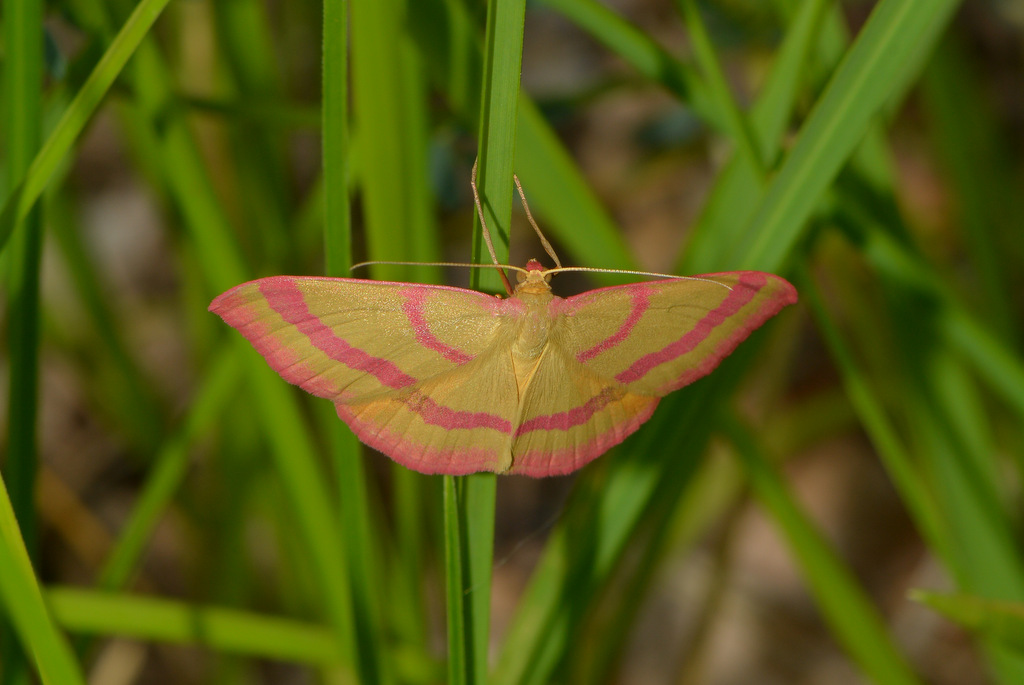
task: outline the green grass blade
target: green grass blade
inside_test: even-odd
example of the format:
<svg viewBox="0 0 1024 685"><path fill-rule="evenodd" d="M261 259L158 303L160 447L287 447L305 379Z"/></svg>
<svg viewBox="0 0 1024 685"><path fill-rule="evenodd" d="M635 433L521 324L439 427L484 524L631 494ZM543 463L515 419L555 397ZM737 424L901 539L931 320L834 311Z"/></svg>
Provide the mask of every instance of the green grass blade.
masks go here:
<svg viewBox="0 0 1024 685"><path fill-rule="evenodd" d="M389 663L382 658L385 632L383 626L380 551L377 541L381 539L383 526L375 525L370 510L368 486L361 447L354 435L337 417L333 411L326 412L333 459L340 496L340 515L348 561L350 602L353 608L357 661L361 683L391 682ZM330 0L324 3L323 36L323 71L322 156L324 187L324 241L327 275L347 278L352 262L351 211L349 202L348 67L348 1Z"/></svg>
<svg viewBox="0 0 1024 685"><path fill-rule="evenodd" d="M990 471L994 466L990 458L994 450L979 454L951 414L950 399L944 386L963 372L948 351L935 349L925 353L917 368L911 367L915 383L908 398L915 401L906 411L920 442L919 450L928 455L927 464L937 496L949 526L947 532L957 558L954 570L966 590L1001 599L1024 600L1024 566L998 488L999 483L993 482Z"/></svg>
<svg viewBox="0 0 1024 685"><path fill-rule="evenodd" d="M951 307L943 311L939 325L946 339L954 346L985 380L1020 417L1024 419L1024 362L1017 356L991 331L980 324L974 316L963 307Z"/></svg>
<svg viewBox="0 0 1024 685"><path fill-rule="evenodd" d="M816 286L805 272L801 269L800 290L803 299L811 308L818 326L842 375L844 387L864 427L883 461L891 479L929 546L947 560L951 558L944 535L945 525L942 514L930 491L925 486L911 456L886 415L884 408L872 389L867 374L858 367L849 348L831 319Z"/></svg>
<svg viewBox="0 0 1024 685"><path fill-rule="evenodd" d="M57 621L71 632L108 636L113 635L149 641L200 645L220 652L316 665L336 665L340 663L340 649L333 632L327 628L294 620L229 609L191 605L176 601L133 595L92 591L66 587L52 587L47 590L46 599Z"/></svg>
<svg viewBox="0 0 1024 685"><path fill-rule="evenodd" d="M979 322L976 317L954 298L937 274L931 271L920 257L910 252L908 248L881 231L873 231L865 235L858 235L863 253L877 269L903 281L907 287L937 299L942 303L937 315L936 327L1013 410L1024 418L1024 363L1002 342Z"/></svg>
<svg viewBox="0 0 1024 685"><path fill-rule="evenodd" d="M694 55L702 72L717 110L721 115L724 127L743 162L755 170L758 176L763 176L766 167L760 153L758 143L745 115L734 98L699 9L695 0L676 0L682 12L690 38Z"/></svg>
<svg viewBox="0 0 1024 685"><path fill-rule="evenodd" d="M1013 196L1011 163L1005 150L1001 149L999 128L987 106L985 93L979 86L979 74L975 73L964 48L949 36L937 49L934 58L924 74L923 91L934 133L946 172L958 199L956 208L978 284L975 300L976 309L986 313L985 320L1008 340L1019 341L1020 331L1009 295L1013 288L1006 279L1004 260L1000 253L1010 246L1005 236L1013 235L1016 224L1007 199Z"/></svg>
<svg viewBox="0 0 1024 685"><path fill-rule="evenodd" d="M471 651L467 671L471 676L470 683L488 683L488 658L490 642L491 600L491 587L494 541L497 476L488 472L461 477L460 517L465 523L463 530L464 554L463 595L468 611L467 637Z"/></svg>
<svg viewBox="0 0 1024 685"><path fill-rule="evenodd" d="M801 130L799 138L766 192L749 227L748 239L738 241L727 266L778 270L800 236L808 218L822 195L864 136L871 122L920 64L920 55L928 53L958 3L953 0L922 2L918 0L883 0L878 3Z"/></svg>
<svg viewBox="0 0 1024 685"><path fill-rule="evenodd" d="M465 685L472 682L471 663L471 646L466 624L467 609L463 574L464 522L457 477L443 476L443 486L444 532L447 647L448 662L447 685Z"/></svg>
<svg viewBox="0 0 1024 685"><path fill-rule="evenodd" d="M923 262L884 231L874 228L856 237L863 255L879 272L890 293L890 323L899 347L902 379L900 407L920 457L921 468L944 518L943 548L951 572L963 590L997 599L1019 600L1024 597L1024 562L1013 539L1012 526L1001 492L1002 479L996 476L998 465L991 459L996 450L987 434L990 430L974 396L975 391L956 354L956 345L944 345L942 341L957 334L947 329L950 321L966 320L941 280ZM988 652L992 666L1008 682L1016 682L1024 671L1024 662L993 646ZM993 348L976 348L971 351L985 357ZM971 426L963 418L973 416ZM1015 365L1011 362L1005 367L1012 371Z"/></svg>
<svg viewBox="0 0 1024 685"><path fill-rule="evenodd" d="M520 93L515 158L518 172L534 212L548 234L569 248L580 264L626 269L637 268L617 227L586 182L566 150L534 104L524 95ZM433 78L443 90L461 119L468 126L478 126L479 120L480 95L473 85L482 82L481 65L484 60L480 43L473 31L472 22L462 2L424 1L409 4L409 26Z"/></svg>
<svg viewBox="0 0 1024 685"><path fill-rule="evenodd" d="M352 260L351 218L349 197L348 98L348 0L327 0L324 4L323 33L322 116L322 143L324 234L326 274L330 276L347 276Z"/></svg>
<svg viewBox="0 0 1024 685"><path fill-rule="evenodd" d="M810 0L802 3L790 25L762 91L749 111L750 127L759 147L757 155L771 166L780 153L787 125L794 114L802 81L806 79L807 66L829 0ZM730 246L737 240L758 208L749 198L762 193L767 179L743 157L734 155L718 176L698 219L679 265L678 273L699 273L720 269Z"/></svg>
<svg viewBox="0 0 1024 685"><path fill-rule="evenodd" d="M358 133L361 191L365 215L368 259L375 260L438 261L439 252L437 234L427 182L427 115L424 108L425 86L422 80L422 69L403 32L405 21L403 4L394 0L385 0L378 2L355 2L351 6L353 112ZM374 277L387 280L436 282L440 275L435 267L406 267L395 265L372 266Z"/></svg>
<svg viewBox="0 0 1024 685"><path fill-rule="evenodd" d="M734 417L723 417L723 424L745 468L748 480L757 498L769 511L785 536L824 617L836 637L865 674L875 683L911 685L920 682L888 637L888 631L882 618L852 575L800 509L792 495L761 453L753 436Z"/></svg>
<svg viewBox="0 0 1024 685"><path fill-rule="evenodd" d="M10 378L8 387L6 476L11 489L11 500L31 557L36 557L37 537L34 498L37 463L37 416L38 412L39 276L42 242L41 214L37 211L17 218L6 268L7 336ZM41 138L43 70L43 4L35 0L5 0L4 5L3 37L6 51L3 73L3 132L2 149L6 150L5 172L9 179L18 179L24 174L37 150ZM6 236L0 238L1 247Z"/></svg>
<svg viewBox="0 0 1024 685"><path fill-rule="evenodd" d="M525 5L525 0L511 2L492 0L488 4L484 53L485 59L480 97L479 150L477 184L484 216L500 262L507 262L510 236L515 150ZM458 589L465 623L465 683L487 683L495 507L497 481L494 474L474 474L456 479L452 486L459 494L457 510L460 524L447 523L446 530L461 532L461 538L452 541L461 545L461 585ZM470 275L474 288L500 291L497 272L477 269ZM485 264L490 258L483 244L481 231L474 230L474 261ZM450 598L450 609L455 609L455 602ZM474 228L481 219L475 217Z"/></svg>
<svg viewBox="0 0 1024 685"><path fill-rule="evenodd" d="M23 181L6 201L0 216L0 251L4 248L15 225L26 216L71 148L109 89L167 4L170 0L141 0L73 100L28 169Z"/></svg>
<svg viewBox="0 0 1024 685"><path fill-rule="evenodd" d="M969 631L975 633L991 642L1000 644L1024 655L1024 604L1017 602L1009 602L985 599L974 595L937 593L923 590L911 590L910 598L928 606Z"/></svg>
<svg viewBox="0 0 1024 685"><path fill-rule="evenodd" d="M507 263L510 235L518 109L525 1L501 2L490 0L488 6L482 80L480 95L478 135L478 169L477 184L484 217L496 250L499 262ZM504 289L495 271L476 269L471 276L474 287L499 292ZM482 228L478 226L480 220L477 216L474 221L474 262L487 264L491 259L482 240Z"/></svg>
<svg viewBox="0 0 1024 685"><path fill-rule="evenodd" d="M11 502L30 556L36 559L39 539L35 500L38 463L39 347L40 330L39 287L43 221L39 208L11 222L10 249L4 254L5 300L8 326L5 334L9 356L6 419L7 455L4 474L10 486ZM44 82L43 47L43 3L39 0L4 0L2 38L5 50L0 103L2 118L0 149L7 153L2 174L12 180L21 179L38 150L43 116L42 93ZM13 638L0 641L0 660L6 667L0 674L5 682L14 682L24 674L25 656ZM9 234L0 225L0 251ZM0 633L4 632L6 622L0 616ZM1 188L0 196L7 200L7 188Z"/></svg>
<svg viewBox="0 0 1024 685"><path fill-rule="evenodd" d="M32 654L44 685L74 685L85 682L68 644L58 631L44 602L26 549L18 527L4 481L0 477L0 602L26 650ZM12 665L7 661L5 669Z"/></svg>
<svg viewBox="0 0 1024 685"><path fill-rule="evenodd" d="M985 380L1019 416L1024 417L1024 364L1018 356L980 323L976 317L954 299L940 277L922 259L883 231L875 230L857 236L862 253L876 268L902 282L905 288L925 294L940 301L942 305L938 310L936 327L966 358Z"/></svg>

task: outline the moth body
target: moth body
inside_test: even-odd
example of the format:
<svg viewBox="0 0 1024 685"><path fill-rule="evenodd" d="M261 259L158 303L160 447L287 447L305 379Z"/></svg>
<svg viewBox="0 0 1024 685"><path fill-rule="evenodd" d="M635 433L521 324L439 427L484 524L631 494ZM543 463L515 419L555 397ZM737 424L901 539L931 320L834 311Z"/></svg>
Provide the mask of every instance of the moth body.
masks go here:
<svg viewBox="0 0 1024 685"><path fill-rule="evenodd" d="M542 284L546 287L542 292L524 291L522 287L518 288L514 296L523 304L522 311L520 315L517 338L513 348L515 355L525 359L533 359L539 356L548 343L551 327L553 320L550 311L550 305L554 297L546 283Z"/></svg>

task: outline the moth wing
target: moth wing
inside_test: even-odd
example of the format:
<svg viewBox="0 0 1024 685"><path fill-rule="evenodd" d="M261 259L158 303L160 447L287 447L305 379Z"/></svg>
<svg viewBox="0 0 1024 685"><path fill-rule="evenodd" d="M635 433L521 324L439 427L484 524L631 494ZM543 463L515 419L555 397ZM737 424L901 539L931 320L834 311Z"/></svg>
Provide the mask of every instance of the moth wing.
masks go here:
<svg viewBox="0 0 1024 685"><path fill-rule="evenodd" d="M596 375L619 383L632 392L660 397L708 374L750 334L786 306L797 301L796 289L784 279L764 272L742 271L702 275L691 278L665 280L599 289L560 301L558 314L561 321L559 343L581 364Z"/></svg>
<svg viewBox="0 0 1024 685"><path fill-rule="evenodd" d="M530 382L524 391L514 435L511 473L539 477L567 474L580 468L612 447L639 428L652 414L660 398L632 392L620 383L598 376L577 361L554 335L548 342Z"/></svg>
<svg viewBox="0 0 1024 685"><path fill-rule="evenodd" d="M459 288L351 279L279 276L245 283L217 297L209 308L242 333L284 379L313 394L334 401L339 415L361 440L403 464L422 472L465 473L482 470L501 470L508 460L509 443L517 400L514 375L501 351L518 314L517 302Z"/></svg>
<svg viewBox="0 0 1024 685"><path fill-rule="evenodd" d="M563 300L556 298L551 305L552 328L548 344L524 394L514 434L512 473L539 476L563 474L576 470L623 440L650 417L661 397L711 372L749 334L785 306L796 301L796 291L786 280L759 272L732 272L685 279L676 279L604 288Z"/></svg>

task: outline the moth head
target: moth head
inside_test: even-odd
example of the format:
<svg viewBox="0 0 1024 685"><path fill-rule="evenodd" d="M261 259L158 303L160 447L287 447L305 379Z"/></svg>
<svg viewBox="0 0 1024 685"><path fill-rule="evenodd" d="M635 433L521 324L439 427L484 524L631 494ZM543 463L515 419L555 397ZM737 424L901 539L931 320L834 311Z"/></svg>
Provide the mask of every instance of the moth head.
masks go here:
<svg viewBox="0 0 1024 685"><path fill-rule="evenodd" d="M528 261L525 269L519 269L516 274L517 282L516 292L550 292L549 282L551 274L550 270L546 270L537 260L532 259Z"/></svg>

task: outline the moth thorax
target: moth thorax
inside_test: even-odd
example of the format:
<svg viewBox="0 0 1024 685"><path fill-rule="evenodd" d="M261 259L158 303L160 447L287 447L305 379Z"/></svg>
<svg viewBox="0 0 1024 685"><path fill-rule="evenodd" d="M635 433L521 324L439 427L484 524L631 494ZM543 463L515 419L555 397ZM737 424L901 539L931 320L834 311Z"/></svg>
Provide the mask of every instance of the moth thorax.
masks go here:
<svg viewBox="0 0 1024 685"><path fill-rule="evenodd" d="M513 348L513 354L521 358L530 359L538 357L548 343L550 319L541 311L533 311L523 318L519 334Z"/></svg>

